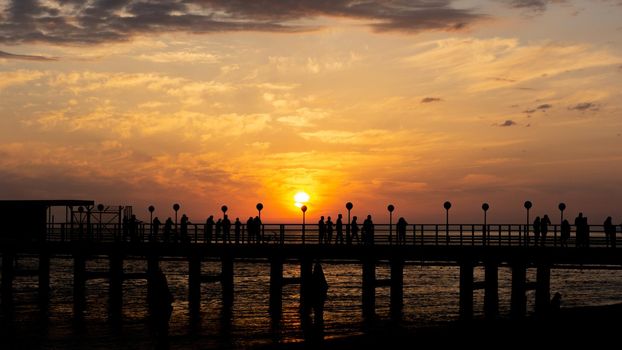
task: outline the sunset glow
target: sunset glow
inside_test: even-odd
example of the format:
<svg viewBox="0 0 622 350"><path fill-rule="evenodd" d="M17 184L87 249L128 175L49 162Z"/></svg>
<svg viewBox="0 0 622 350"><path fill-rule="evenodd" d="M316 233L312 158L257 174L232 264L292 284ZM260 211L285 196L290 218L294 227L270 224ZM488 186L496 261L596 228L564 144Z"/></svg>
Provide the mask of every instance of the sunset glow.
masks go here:
<svg viewBox="0 0 622 350"><path fill-rule="evenodd" d="M0 0L0 71L0 191L5 198L83 198L114 205L133 205L139 217L148 217L147 206L154 205L159 216L171 216L171 203L179 202L192 221L201 221L227 203L233 217L254 215L256 202L264 202L263 221L298 219L301 211L291 205L292 194L303 189L313 194L312 216L345 212L344 203L355 203L353 214L386 216L386 203L395 203L396 213L414 223L444 220L443 202L448 199L453 203L449 218L458 221L482 217L481 203L490 202L489 221L523 222L523 201L532 200L537 214L556 213L559 201L566 201L570 216L581 210L600 222L608 215L622 216L618 204L622 194L622 39L620 23L622 8L617 1L493 1L357 2L262 2L262 6L242 7L238 2L200 1L171 2L160 7L147 2L86 2L47 0L14 6L12 1ZM306 202L295 197L296 207Z"/></svg>
<svg viewBox="0 0 622 350"><path fill-rule="evenodd" d="M310 197L307 193L303 192L299 192L294 195L295 206L299 208L300 208L309 201Z"/></svg>

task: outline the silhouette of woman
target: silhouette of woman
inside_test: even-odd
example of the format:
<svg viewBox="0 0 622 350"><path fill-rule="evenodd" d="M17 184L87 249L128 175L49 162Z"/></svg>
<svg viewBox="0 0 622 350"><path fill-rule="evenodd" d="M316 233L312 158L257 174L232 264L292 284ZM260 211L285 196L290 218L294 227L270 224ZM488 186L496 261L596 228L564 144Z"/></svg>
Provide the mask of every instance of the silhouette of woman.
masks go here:
<svg viewBox="0 0 622 350"><path fill-rule="evenodd" d="M359 233L359 227L357 223L357 216L353 216L351 223L351 240L356 242L359 243L360 243Z"/></svg>
<svg viewBox="0 0 622 350"><path fill-rule="evenodd" d="M537 246L540 239L541 225L541 219L538 215L534 220L533 225L534 236L535 242L535 246Z"/></svg>
<svg viewBox="0 0 622 350"><path fill-rule="evenodd" d="M210 215L206 221L204 231L204 239L205 243L211 243L211 242L213 238L213 232L215 223L213 217L213 215Z"/></svg>
<svg viewBox="0 0 622 350"><path fill-rule="evenodd" d="M246 227L247 239L248 243L253 243L255 240L254 231L253 227L254 223L253 217L249 217L246 223Z"/></svg>
<svg viewBox="0 0 622 350"><path fill-rule="evenodd" d="M336 232L335 243L338 244L338 243L342 244L344 243L343 228L342 218L342 214L338 214L338 217L335 224Z"/></svg>
<svg viewBox="0 0 622 350"><path fill-rule="evenodd" d="M238 244L240 243L241 235L241 228L242 224L239 218L237 216L234 224L235 226L234 230L235 234L235 243Z"/></svg>
<svg viewBox="0 0 622 350"><path fill-rule="evenodd" d="M400 217L396 225L397 237L398 244L405 244L406 242L406 233L407 225L408 225L406 221L403 217Z"/></svg>
<svg viewBox="0 0 622 350"><path fill-rule="evenodd" d="M568 245L568 241L570 237L571 227L568 221L565 218L561 225L561 230L560 234L561 244L562 247L567 247Z"/></svg>
<svg viewBox="0 0 622 350"><path fill-rule="evenodd" d="M333 229L333 223L330 216L328 216L326 223L326 244L328 244L332 241Z"/></svg>
<svg viewBox="0 0 622 350"><path fill-rule="evenodd" d="M611 216L608 216L603 224L607 243L607 245L613 248L617 247L616 246L616 229L615 225L612 224L612 220Z"/></svg>
<svg viewBox="0 0 622 350"><path fill-rule="evenodd" d="M158 217L157 216L153 219L152 226L152 227L150 239L151 242L157 242L158 240L159 228L160 230L161 223Z"/></svg>
<svg viewBox="0 0 622 350"><path fill-rule="evenodd" d="M170 242L170 240L172 232L173 222L171 218L169 216L165 222L163 236L165 244L166 243Z"/></svg>
<svg viewBox="0 0 622 350"><path fill-rule="evenodd" d="M546 236L548 232L548 227L551 223L550 219L549 219L548 215L544 215L540 223L541 242L541 246L544 246L546 241Z"/></svg>

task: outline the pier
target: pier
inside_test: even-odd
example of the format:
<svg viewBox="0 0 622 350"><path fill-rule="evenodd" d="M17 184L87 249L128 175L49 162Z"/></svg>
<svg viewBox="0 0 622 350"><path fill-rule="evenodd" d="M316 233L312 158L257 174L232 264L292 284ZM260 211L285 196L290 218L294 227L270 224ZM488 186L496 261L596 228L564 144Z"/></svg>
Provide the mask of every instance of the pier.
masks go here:
<svg viewBox="0 0 622 350"><path fill-rule="evenodd" d="M7 315L11 313L13 284L23 276L38 276L38 303L43 311L47 306L50 289L50 261L51 257L72 259L74 313L78 315L85 310L86 281L94 278L109 279L108 303L111 317L120 317L123 303L123 280L145 279L158 268L160 259L173 258L187 260L189 313L195 317L199 315L201 304L201 285L205 283L220 283L223 305L233 305L235 292L234 267L237 261L256 261L269 264L269 313L278 319L281 311L283 285L299 284L301 306L311 297L312 267L315 262L354 263L361 265L361 312L366 318L375 316L376 288L390 288L390 317L399 318L402 312L404 293L404 264L411 263L459 266L459 310L461 319L468 320L474 316L474 290L484 290L484 313L486 318L494 319L499 316L498 270L500 266L511 267L511 318L523 318L526 314L527 290L535 290L536 313L545 313L549 305L551 269L569 268L576 269L622 268L622 254L604 233L603 227L592 225L589 246L575 246L574 231L568 242L561 242L557 225L552 225L550 234L542 245L529 240L529 226L517 224L492 225L472 224L431 225L417 224L407 226L406 240L396 241L392 235L394 226L377 223L373 238L362 242L342 243L318 241L317 225L285 224L261 224L261 238L249 237L243 225L240 238L216 236L206 242L203 225L191 224L188 230L189 240L167 241L153 234L151 223L140 223L133 233L136 237L127 237L120 220L106 223L79 217L64 223L41 222L37 225L8 225L1 231L0 250L2 257L2 309ZM38 271L15 269L16 258L23 255L38 256ZM146 260L147 270L140 273L123 271L124 259ZM87 260L107 258L109 266L107 271L88 271ZM220 261L220 274L207 275L200 269L203 261ZM282 275L285 263L300 265L300 276L286 278ZM379 265L390 266L389 279L377 279L376 270ZM476 281L473 272L476 267L484 267L484 280ZM527 280L527 269L536 269L535 281ZM93 211L92 202L80 204L89 207L78 212L85 213Z"/></svg>

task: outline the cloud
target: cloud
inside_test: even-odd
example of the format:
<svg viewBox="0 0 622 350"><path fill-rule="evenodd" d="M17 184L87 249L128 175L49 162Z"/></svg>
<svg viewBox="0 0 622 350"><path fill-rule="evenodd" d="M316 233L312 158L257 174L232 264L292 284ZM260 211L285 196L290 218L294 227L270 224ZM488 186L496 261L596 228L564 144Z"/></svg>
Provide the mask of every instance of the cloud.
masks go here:
<svg viewBox="0 0 622 350"><path fill-rule="evenodd" d="M254 1L208 0L190 0L180 1L156 0L147 2L139 0L114 0L85 2L81 0L50 0L43 2L28 0L11 0L0 13L0 43L15 44L33 42L43 42L55 44L95 44L114 41L127 41L138 35L158 34L166 32L215 33L231 31L298 32L318 29L318 25L303 24L322 17L351 19L361 21L376 32L393 31L415 33L432 30L453 31L462 29L486 17L469 9L451 7L454 0L434 0L394 1L372 0L367 1L345 0L321 1L313 0L291 1L269 0Z"/></svg>
<svg viewBox="0 0 622 350"><path fill-rule="evenodd" d="M536 109L539 110L545 111L553 107L551 104L542 104L538 106L537 105Z"/></svg>
<svg viewBox="0 0 622 350"><path fill-rule="evenodd" d="M55 57L49 57L36 55L32 55L14 54L3 51L0 51L0 59L14 59L19 60L40 61L56 61L59 59Z"/></svg>
<svg viewBox="0 0 622 350"><path fill-rule="evenodd" d="M548 5L552 3L562 3L567 2L564 0L505 0L509 5L514 8L523 9L529 10L535 12L542 12L546 10Z"/></svg>
<svg viewBox="0 0 622 350"><path fill-rule="evenodd" d="M506 120L506 121L500 124L497 124L497 126L502 127L508 127L513 126L518 124L512 120Z"/></svg>
<svg viewBox="0 0 622 350"><path fill-rule="evenodd" d="M438 102L442 101L442 99L437 97L426 97L421 100L421 103L427 103Z"/></svg>
<svg viewBox="0 0 622 350"><path fill-rule="evenodd" d="M575 110L583 112L586 111L598 111L599 109L599 105L591 102L583 102L577 104L573 106L568 107L569 110Z"/></svg>

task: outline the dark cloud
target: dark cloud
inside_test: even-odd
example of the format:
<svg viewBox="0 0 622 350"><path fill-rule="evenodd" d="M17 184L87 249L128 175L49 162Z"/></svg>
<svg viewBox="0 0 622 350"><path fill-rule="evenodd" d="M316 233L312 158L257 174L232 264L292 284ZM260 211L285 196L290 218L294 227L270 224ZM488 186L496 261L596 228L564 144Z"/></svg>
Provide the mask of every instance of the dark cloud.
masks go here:
<svg viewBox="0 0 622 350"><path fill-rule="evenodd" d="M552 106L551 104L542 104L538 106L537 105L536 109L539 110L545 111L553 107Z"/></svg>
<svg viewBox="0 0 622 350"><path fill-rule="evenodd" d="M30 55L14 54L3 51L0 51L0 59L15 59L20 60L41 61L55 61L59 59L55 57L50 57L34 55Z"/></svg>
<svg viewBox="0 0 622 350"><path fill-rule="evenodd" d="M568 107L569 110L586 111L596 111L599 109L599 105L591 102L582 102L584 103L579 103L573 106Z"/></svg>
<svg viewBox="0 0 622 350"><path fill-rule="evenodd" d="M514 8L523 9L535 12L542 12L546 10L548 5L552 3L564 3L566 0L503 0L507 3Z"/></svg>
<svg viewBox="0 0 622 350"><path fill-rule="evenodd" d="M427 103L440 102L443 100L441 98L437 97L425 97L419 102L423 103Z"/></svg>
<svg viewBox="0 0 622 350"><path fill-rule="evenodd" d="M453 0L297 0L155 0L151 1L135 0L98 0L87 2L80 0L51 0L52 6L46 6L36 0L11 0L0 14L0 43L15 44L29 42L43 42L61 44L95 44L104 42L129 40L135 35L153 34L167 32L207 33L233 31L291 32L314 30L318 28L301 24L301 20L308 20L320 17L334 17L360 20L377 32L395 31L404 32L418 32L432 30L452 31L461 29L486 17L469 9L457 9L452 7Z"/></svg>
<svg viewBox="0 0 622 350"><path fill-rule="evenodd" d="M508 127L513 126L518 124L512 120L506 120L506 121L500 124L497 125L500 127Z"/></svg>

